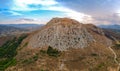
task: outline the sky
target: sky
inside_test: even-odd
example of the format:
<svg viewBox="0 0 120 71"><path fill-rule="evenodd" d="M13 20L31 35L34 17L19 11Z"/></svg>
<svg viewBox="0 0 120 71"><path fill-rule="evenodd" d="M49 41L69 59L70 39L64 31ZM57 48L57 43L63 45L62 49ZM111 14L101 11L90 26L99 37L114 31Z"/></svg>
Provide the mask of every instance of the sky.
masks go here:
<svg viewBox="0 0 120 71"><path fill-rule="evenodd" d="M0 24L33 24L45 24L51 19L55 17L61 17L59 18L66 17L71 18L76 20L80 22L85 24L90 23L97 25L107 25L116 24L120 25L120 0L0 0Z"/></svg>

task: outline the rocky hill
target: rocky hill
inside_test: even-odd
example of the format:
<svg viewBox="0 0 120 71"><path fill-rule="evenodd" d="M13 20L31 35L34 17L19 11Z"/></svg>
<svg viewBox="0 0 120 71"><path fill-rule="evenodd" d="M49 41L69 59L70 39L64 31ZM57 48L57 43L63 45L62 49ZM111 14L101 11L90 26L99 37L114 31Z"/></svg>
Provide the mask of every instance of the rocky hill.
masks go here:
<svg viewBox="0 0 120 71"><path fill-rule="evenodd" d="M93 37L86 29L82 24L74 20L66 18L55 18L53 19L48 23L47 24L44 29L43 27L41 30L42 31L40 31L34 35L33 36L30 40L29 45L29 47L34 47L32 48L39 47L50 46L60 50L63 51L70 48L81 48L86 47L92 42L94 42L94 38Z"/></svg>
<svg viewBox="0 0 120 71"><path fill-rule="evenodd" d="M105 37L104 32L100 29L94 26L88 25L89 27L86 26L81 23L80 23L75 20L67 18L54 18L49 22L48 22L46 26L43 27L45 28L41 28L40 31L39 31L33 35L29 41L30 41L28 45L28 47L36 48L37 47L41 47L50 46L56 49L58 49L62 51L63 51L70 48L81 48L89 46L89 44L93 43L99 40L99 42L103 43L108 44L110 43L108 39Z"/></svg>
<svg viewBox="0 0 120 71"><path fill-rule="evenodd" d="M7 68L6 71L119 71L119 67L120 53L119 54L120 49L119 48L120 44L111 43L114 42L103 30L91 24L85 24L87 25L78 22L75 20L67 18L53 18L52 20L38 30L34 32L33 32L25 39L23 41L17 50L17 55L13 58L16 59L16 65L12 66Z"/></svg>

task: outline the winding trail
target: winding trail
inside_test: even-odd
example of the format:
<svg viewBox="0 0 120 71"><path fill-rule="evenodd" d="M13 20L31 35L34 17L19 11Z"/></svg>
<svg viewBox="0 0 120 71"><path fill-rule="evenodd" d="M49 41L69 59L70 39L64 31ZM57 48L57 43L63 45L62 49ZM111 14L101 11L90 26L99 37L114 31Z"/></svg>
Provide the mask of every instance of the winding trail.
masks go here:
<svg viewBox="0 0 120 71"><path fill-rule="evenodd" d="M114 60L117 65L118 63L119 69L120 71L120 64L118 60L117 59L117 55L114 50L110 47L108 47L114 55Z"/></svg>

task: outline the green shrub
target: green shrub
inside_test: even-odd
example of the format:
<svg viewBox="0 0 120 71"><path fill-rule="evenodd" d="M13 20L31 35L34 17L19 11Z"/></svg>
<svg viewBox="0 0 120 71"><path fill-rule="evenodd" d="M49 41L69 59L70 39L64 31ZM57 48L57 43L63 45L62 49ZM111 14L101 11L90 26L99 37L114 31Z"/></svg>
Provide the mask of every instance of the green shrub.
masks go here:
<svg viewBox="0 0 120 71"><path fill-rule="evenodd" d="M120 47L120 44L116 44L116 47Z"/></svg>
<svg viewBox="0 0 120 71"><path fill-rule="evenodd" d="M39 71L48 71L50 70L46 70L42 69Z"/></svg>
<svg viewBox="0 0 120 71"><path fill-rule="evenodd" d="M30 57L30 59L25 59L27 60L22 61L22 63L29 64L33 63L33 61Z"/></svg>
<svg viewBox="0 0 120 71"><path fill-rule="evenodd" d="M36 61L38 60L38 56L37 53L34 57L33 55L33 60Z"/></svg>
<svg viewBox="0 0 120 71"><path fill-rule="evenodd" d="M48 55L51 56L56 57L60 56L60 51L59 51L56 49L54 49L50 46L49 45L47 52Z"/></svg>
<svg viewBox="0 0 120 71"><path fill-rule="evenodd" d="M120 49L120 44L115 44L114 48L115 46L115 49L118 49L116 50Z"/></svg>
<svg viewBox="0 0 120 71"><path fill-rule="evenodd" d="M36 53L36 55L30 58L23 61L22 62L22 63L29 64L30 64L38 60L38 55Z"/></svg>
<svg viewBox="0 0 120 71"><path fill-rule="evenodd" d="M98 56L98 54L94 53L92 53L91 56Z"/></svg>
<svg viewBox="0 0 120 71"><path fill-rule="evenodd" d="M41 54L45 54L48 53L44 50L40 50L40 51Z"/></svg>
<svg viewBox="0 0 120 71"><path fill-rule="evenodd" d="M22 46L25 47L28 45L28 42L27 42Z"/></svg>
<svg viewBox="0 0 120 71"><path fill-rule="evenodd" d="M0 71L4 71L7 67L16 65L17 61L16 63L16 59L12 58L8 59L2 60L0 62Z"/></svg>

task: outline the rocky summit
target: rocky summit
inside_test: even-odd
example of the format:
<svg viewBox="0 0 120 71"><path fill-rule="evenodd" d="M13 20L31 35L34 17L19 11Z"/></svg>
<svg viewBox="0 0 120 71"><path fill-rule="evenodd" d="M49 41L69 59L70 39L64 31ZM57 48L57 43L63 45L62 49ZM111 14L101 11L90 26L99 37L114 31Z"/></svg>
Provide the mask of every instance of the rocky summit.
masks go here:
<svg viewBox="0 0 120 71"><path fill-rule="evenodd" d="M80 23L75 20L67 18L54 18L48 22L46 26L42 27L37 33L33 33L35 34L30 38L29 42L28 47L36 48L37 47L43 47L50 46L61 51L64 51L71 48L83 48L89 46L89 44L91 44L93 42L97 41L97 39L95 37L96 34L102 32L100 33L103 33L100 35L104 35L104 34L101 30L96 27L97 28L91 27L94 29L90 30L92 29L88 29L90 28L86 26L81 23ZM91 31L95 32L95 34L94 34L92 34ZM105 42L107 40L106 38Z"/></svg>
<svg viewBox="0 0 120 71"><path fill-rule="evenodd" d="M38 30L30 33L28 35L22 42L18 48L17 50L17 54L14 58L16 59L17 63L15 66L8 67L6 70L7 71L119 71L120 54L119 45L120 44L115 44L115 41L111 38L115 36L113 36L108 34L109 32L102 30L104 29L99 28L94 25L90 24L84 24L80 23L75 20L67 18L53 18L53 19L49 21L46 25L42 27Z"/></svg>
<svg viewBox="0 0 120 71"><path fill-rule="evenodd" d="M68 50L66 49L73 48L80 48L87 47L92 41L93 43L95 39L93 37L82 24L72 19L64 18L56 18L52 19L49 23L48 21L47 25L34 35L33 36L30 40L29 45L29 47L33 47L33 48L37 47L41 47L50 46L61 51Z"/></svg>

